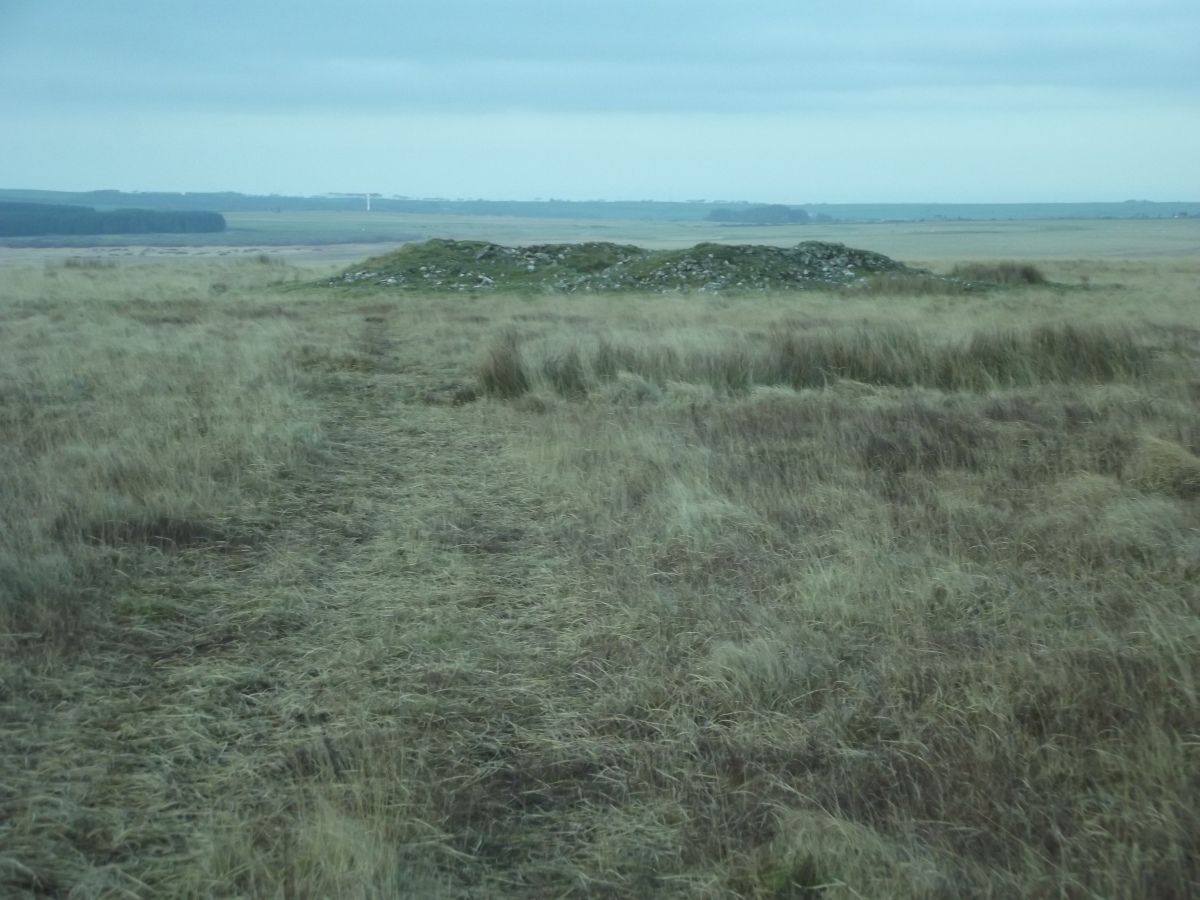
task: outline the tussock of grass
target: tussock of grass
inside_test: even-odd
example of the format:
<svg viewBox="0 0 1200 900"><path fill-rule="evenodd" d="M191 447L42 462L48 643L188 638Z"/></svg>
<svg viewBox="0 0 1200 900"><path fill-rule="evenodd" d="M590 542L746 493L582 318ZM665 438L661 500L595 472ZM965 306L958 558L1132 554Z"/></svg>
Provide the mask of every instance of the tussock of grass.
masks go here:
<svg viewBox="0 0 1200 900"><path fill-rule="evenodd" d="M983 282L1000 285L1013 286L1047 285L1048 280L1042 271L1034 264L1004 261L995 263L975 262L956 265L950 272L950 277L970 282Z"/></svg>
<svg viewBox="0 0 1200 900"><path fill-rule="evenodd" d="M1150 435L1142 435L1138 440L1130 469L1131 476L1143 485L1185 498L1200 496L1200 457L1176 443L1160 439Z"/></svg>
<svg viewBox="0 0 1200 900"><path fill-rule="evenodd" d="M1057 326L1039 326L1027 331L999 330L975 335L955 363L960 374L954 373L948 379L949 384L993 383L1004 386L1023 386L1042 383L1101 382L1146 375L1152 363L1152 352L1127 329L1115 326L1077 326L1065 324Z"/></svg>
<svg viewBox="0 0 1200 900"><path fill-rule="evenodd" d="M934 359L923 338L917 332L900 329L856 329L846 331L836 330L809 334L803 333L787 335L779 339L776 348L775 368L766 370L771 383L797 388L827 386L831 381L842 378L868 383L909 386L934 379Z"/></svg>
<svg viewBox="0 0 1200 900"><path fill-rule="evenodd" d="M503 333L488 349L486 358L479 368L480 389L483 394L502 398L519 397L530 389L531 380L526 370L521 351L521 339L514 330Z"/></svg>
<svg viewBox="0 0 1200 900"><path fill-rule="evenodd" d="M743 393L757 386L787 386L795 389L827 387L840 379L880 386L967 389L1103 382L1143 376L1151 369L1153 352L1128 329L1120 326L1079 326L1064 324L1020 329L991 329L975 332L965 342L935 343L914 329L893 327L828 329L785 333L766 340L733 339L702 348L656 343L620 346L603 337L590 345L543 346L540 359L532 349L522 356L522 339L508 331L493 344L479 374L482 392L499 397L517 396L539 383L565 397L580 398L624 372L661 387L670 382L702 383L722 392Z"/></svg>
<svg viewBox="0 0 1200 900"><path fill-rule="evenodd" d="M558 394L570 398L581 398L587 395L589 378L578 349L573 347L559 355L549 358L542 363L540 373L541 379L549 383Z"/></svg>

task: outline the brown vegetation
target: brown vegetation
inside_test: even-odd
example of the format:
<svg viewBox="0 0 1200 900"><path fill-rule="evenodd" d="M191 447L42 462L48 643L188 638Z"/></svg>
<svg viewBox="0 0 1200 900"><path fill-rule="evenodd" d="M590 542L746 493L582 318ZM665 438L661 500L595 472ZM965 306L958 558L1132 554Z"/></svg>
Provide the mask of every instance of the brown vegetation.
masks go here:
<svg viewBox="0 0 1200 900"><path fill-rule="evenodd" d="M950 273L952 277L968 281L1005 285L1040 285L1048 283L1045 274L1034 264L1008 261L1001 262L974 262L957 265L951 269Z"/></svg>
<svg viewBox="0 0 1200 900"><path fill-rule="evenodd" d="M206 266L8 269L0 286L0 895L15 897L962 897L1194 897L1200 890L1200 684L1200 334L1185 325L1196 263L1121 264L1121 288L1097 262L1092 290L1057 294L1029 285L993 294L883 293L721 297L437 297L295 287L300 269L251 261Z"/></svg>

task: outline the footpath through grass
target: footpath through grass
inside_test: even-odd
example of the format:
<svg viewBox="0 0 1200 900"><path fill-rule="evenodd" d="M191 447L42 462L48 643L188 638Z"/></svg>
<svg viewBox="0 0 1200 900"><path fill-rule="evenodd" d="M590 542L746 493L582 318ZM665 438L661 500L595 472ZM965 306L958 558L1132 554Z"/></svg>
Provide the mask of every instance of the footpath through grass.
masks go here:
<svg viewBox="0 0 1200 900"><path fill-rule="evenodd" d="M1030 284L998 295L458 297L296 289L302 272L253 264L167 269L60 268L9 272L0 286L0 455L0 895L99 897L1188 897L1200 890L1200 732L1200 457L1200 336L1183 317L1196 272L1179 265L1092 271L1096 287L1064 296Z"/></svg>

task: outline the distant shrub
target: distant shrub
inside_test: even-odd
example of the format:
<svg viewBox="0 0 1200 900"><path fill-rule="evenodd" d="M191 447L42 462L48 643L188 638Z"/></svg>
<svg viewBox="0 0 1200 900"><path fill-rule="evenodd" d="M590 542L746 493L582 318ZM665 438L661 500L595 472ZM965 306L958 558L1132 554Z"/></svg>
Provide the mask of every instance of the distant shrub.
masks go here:
<svg viewBox="0 0 1200 900"><path fill-rule="evenodd" d="M706 218L710 221L724 223L778 225L787 224L807 224L811 219L806 210L779 204L769 204L736 209L720 208L711 211Z"/></svg>
<svg viewBox="0 0 1200 900"><path fill-rule="evenodd" d="M1033 264L1005 261L996 263L968 263L955 266L950 273L951 277L967 281L986 282L999 285L1046 285L1048 281L1044 274Z"/></svg>

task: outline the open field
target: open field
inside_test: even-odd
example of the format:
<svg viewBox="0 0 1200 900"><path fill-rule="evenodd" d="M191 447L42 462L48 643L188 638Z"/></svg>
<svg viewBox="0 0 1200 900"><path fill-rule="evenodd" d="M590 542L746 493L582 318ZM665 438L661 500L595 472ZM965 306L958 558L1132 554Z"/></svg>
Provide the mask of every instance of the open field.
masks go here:
<svg viewBox="0 0 1200 900"><path fill-rule="evenodd" d="M98 236L74 239L74 245L53 246L54 239L11 239L0 241L0 266L38 264L71 256L106 258L120 263L186 261L198 258L222 261L267 252L296 263L332 261L345 264L383 253L404 241L441 237L465 240L486 240L507 245L591 241L628 242L655 249L676 249L707 241L785 246L808 240L832 241L874 250L905 261L1000 257L1029 259L1130 258L1200 256L1200 219L1128 220L1056 220L880 223L876 224L813 224L792 226L743 226L703 222L614 221L417 215L373 212L226 213L229 230L219 235Z"/></svg>
<svg viewBox="0 0 1200 900"><path fill-rule="evenodd" d="M771 243L833 239L948 271L956 259L1033 258L1054 283L972 295L427 295L311 286L332 262L301 266L271 256L140 265L38 263L0 268L0 897L549 898L1186 898L1200 896L1200 297L1196 222L808 226ZM708 239L658 230L642 242L662 246ZM486 239L516 244L532 237L486 231ZM633 231L589 238L636 241Z"/></svg>

